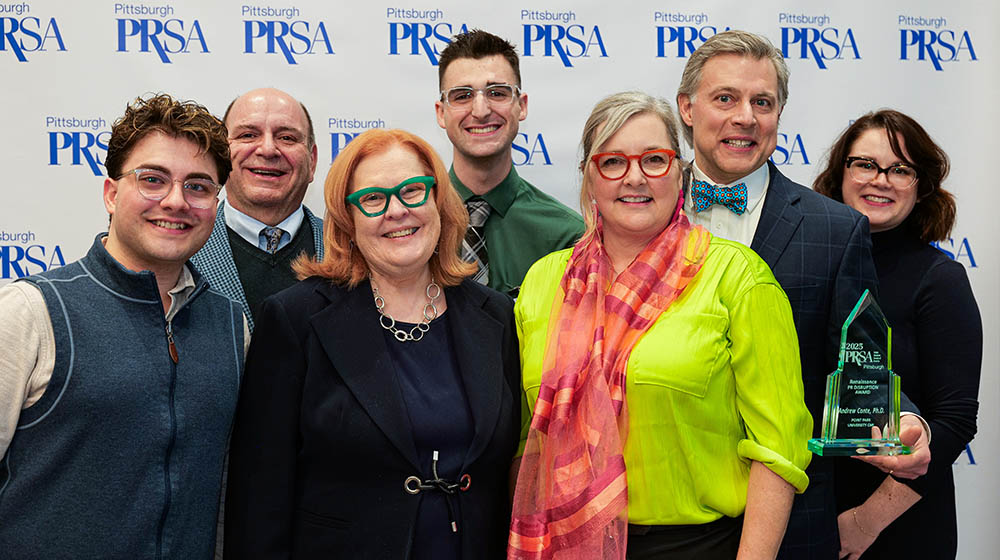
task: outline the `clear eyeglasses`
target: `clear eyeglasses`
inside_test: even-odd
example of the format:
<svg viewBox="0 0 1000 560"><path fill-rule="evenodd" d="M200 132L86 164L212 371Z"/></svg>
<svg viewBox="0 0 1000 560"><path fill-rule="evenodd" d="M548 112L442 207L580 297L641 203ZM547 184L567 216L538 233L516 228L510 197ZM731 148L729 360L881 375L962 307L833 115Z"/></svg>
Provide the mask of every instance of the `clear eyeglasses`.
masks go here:
<svg viewBox="0 0 1000 560"><path fill-rule="evenodd" d="M899 163L892 165L887 168L882 168L873 159L862 157L853 156L845 158L845 163L853 180L862 183L874 181L879 174L884 173L889 184L896 188L905 189L914 185L917 179L917 172L915 168L907 164Z"/></svg>
<svg viewBox="0 0 1000 560"><path fill-rule="evenodd" d="M163 200L169 193L175 182L181 182L183 195L187 203L192 207L202 209L210 208L221 190L221 186L207 178L200 178L174 179L167 173L160 170L144 168L137 168L121 173L115 180L119 180L128 175L134 174L137 180L138 191L146 199L156 201Z"/></svg>
<svg viewBox="0 0 1000 560"><path fill-rule="evenodd" d="M391 197L396 196L405 207L412 208L419 207L426 203L431 189L435 184L435 177L425 176L417 176L405 180L393 188L369 187L361 189L345 197L346 201L359 209L367 217L378 217L387 211Z"/></svg>
<svg viewBox="0 0 1000 560"><path fill-rule="evenodd" d="M518 86L507 84L493 84L481 89L464 86L455 87L441 92L442 100L451 108L464 108L471 105L477 93L482 93L485 100L492 106L505 106L510 104L521 94Z"/></svg>
<svg viewBox="0 0 1000 560"><path fill-rule="evenodd" d="M676 152L668 149L658 149L644 152L637 155L628 155L616 152L595 154L591 158L601 176L608 180L619 180L628 174L633 159L637 160L641 171L646 177L655 178L666 175L669 171L673 161L676 157Z"/></svg>

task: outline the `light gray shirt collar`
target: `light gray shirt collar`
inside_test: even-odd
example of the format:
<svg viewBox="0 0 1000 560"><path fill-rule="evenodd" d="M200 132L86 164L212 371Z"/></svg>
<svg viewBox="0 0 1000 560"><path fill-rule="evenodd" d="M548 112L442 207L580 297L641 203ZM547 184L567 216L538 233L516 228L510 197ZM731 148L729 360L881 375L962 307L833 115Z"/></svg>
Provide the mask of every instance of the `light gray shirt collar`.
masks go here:
<svg viewBox="0 0 1000 560"><path fill-rule="evenodd" d="M266 239L260 232L268 225L236 209L225 200L224 216L226 225L246 241L262 250L266 248ZM301 203L297 209L277 226L285 231L278 245L279 250L291 242L301 226L305 217L303 207Z"/></svg>

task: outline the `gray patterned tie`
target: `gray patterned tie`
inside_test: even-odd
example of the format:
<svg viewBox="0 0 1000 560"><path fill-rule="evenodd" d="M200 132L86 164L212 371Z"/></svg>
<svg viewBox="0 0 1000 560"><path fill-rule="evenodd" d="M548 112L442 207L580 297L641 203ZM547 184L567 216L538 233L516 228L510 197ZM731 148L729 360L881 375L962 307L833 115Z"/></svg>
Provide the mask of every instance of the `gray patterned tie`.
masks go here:
<svg viewBox="0 0 1000 560"><path fill-rule="evenodd" d="M478 263L479 268L473 276L474 280L485 286L488 282L489 276L488 255L486 246L484 226L491 209L487 201L477 198L473 198L465 202L470 217L468 226L463 243L461 256L465 261Z"/></svg>
<svg viewBox="0 0 1000 560"><path fill-rule="evenodd" d="M265 250L270 254L274 254L278 250L278 246L282 236L285 232L281 228L275 227L266 227L262 229L261 233L266 239L266 246Z"/></svg>

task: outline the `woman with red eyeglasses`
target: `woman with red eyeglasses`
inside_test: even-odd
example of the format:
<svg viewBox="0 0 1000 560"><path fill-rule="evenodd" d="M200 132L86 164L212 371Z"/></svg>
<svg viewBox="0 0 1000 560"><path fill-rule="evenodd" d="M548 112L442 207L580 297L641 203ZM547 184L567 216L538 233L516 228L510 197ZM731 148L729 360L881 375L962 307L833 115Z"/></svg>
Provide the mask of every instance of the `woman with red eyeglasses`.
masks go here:
<svg viewBox="0 0 1000 560"><path fill-rule="evenodd" d="M508 558L695 558L774 557L785 528L793 494L805 490L811 418L804 404L796 334L788 300L765 263L746 246L716 237L689 222L682 210L684 163L678 158L677 127L669 103L636 91L609 96L597 104L584 127L581 202L588 230L575 247L543 257L529 270L514 309L521 351L523 389L533 412L530 427L522 430L523 452L515 494Z"/></svg>

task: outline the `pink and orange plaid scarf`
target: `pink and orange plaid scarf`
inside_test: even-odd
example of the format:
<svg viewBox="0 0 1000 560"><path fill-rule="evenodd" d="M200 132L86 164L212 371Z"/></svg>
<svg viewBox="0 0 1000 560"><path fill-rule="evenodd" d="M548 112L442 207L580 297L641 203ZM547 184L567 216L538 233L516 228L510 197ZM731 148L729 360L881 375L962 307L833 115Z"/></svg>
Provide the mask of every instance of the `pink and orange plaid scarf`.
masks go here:
<svg viewBox="0 0 1000 560"><path fill-rule="evenodd" d="M616 279L604 246L600 221L595 235L582 239L575 247L561 282L565 298L554 301L540 388L517 481L508 549L508 559L624 559L627 536L627 484L623 450L628 427L625 400L625 370L629 354L640 337L681 293L702 266L712 236L703 227L692 226L682 211L680 199L672 223L654 239Z"/></svg>

